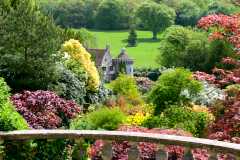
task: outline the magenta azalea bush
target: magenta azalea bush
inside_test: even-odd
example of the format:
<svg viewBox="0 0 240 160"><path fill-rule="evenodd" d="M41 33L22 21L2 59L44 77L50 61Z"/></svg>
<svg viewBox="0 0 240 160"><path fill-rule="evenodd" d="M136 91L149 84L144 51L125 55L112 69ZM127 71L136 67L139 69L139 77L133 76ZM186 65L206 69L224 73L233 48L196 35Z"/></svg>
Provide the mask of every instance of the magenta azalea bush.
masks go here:
<svg viewBox="0 0 240 160"><path fill-rule="evenodd" d="M26 120L30 126L31 127L35 129L53 129L68 125L69 118L70 119L75 118L81 110L79 106L73 101L68 101L61 98L54 93L54 92L38 90L39 91L25 91L22 93L18 93L12 96L11 99L13 103L16 107L16 109Z"/></svg>

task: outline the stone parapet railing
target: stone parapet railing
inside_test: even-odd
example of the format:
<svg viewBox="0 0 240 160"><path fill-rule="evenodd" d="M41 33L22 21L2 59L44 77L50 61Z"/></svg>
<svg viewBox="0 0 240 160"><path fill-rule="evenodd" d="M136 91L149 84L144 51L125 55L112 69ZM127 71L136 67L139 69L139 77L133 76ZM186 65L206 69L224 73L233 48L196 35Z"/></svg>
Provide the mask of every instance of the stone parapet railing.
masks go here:
<svg viewBox="0 0 240 160"><path fill-rule="evenodd" d="M164 145L172 145L183 146L190 149L199 148L207 149L211 151L211 153L229 153L235 155L236 159L240 159L240 144L236 144L225 142L206 139L190 137L167 135L147 133L132 132L112 131L106 131L84 130L25 130L21 131L0 132L0 141L9 140L21 140L44 139L68 139L77 140L86 138L98 140L99 139L107 141L127 141L135 143L138 142L150 142L155 144ZM165 155L165 158L159 158L162 159L168 159Z"/></svg>

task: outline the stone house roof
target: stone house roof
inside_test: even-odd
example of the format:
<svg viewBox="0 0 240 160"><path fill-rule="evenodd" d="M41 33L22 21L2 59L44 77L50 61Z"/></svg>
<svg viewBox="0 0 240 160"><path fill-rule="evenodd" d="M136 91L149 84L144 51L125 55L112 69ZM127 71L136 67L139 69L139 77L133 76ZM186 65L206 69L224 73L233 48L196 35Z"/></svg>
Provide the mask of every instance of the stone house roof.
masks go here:
<svg viewBox="0 0 240 160"><path fill-rule="evenodd" d="M108 53L108 50L106 49L87 49L87 50L92 56L95 60L96 66L99 67L103 64L102 63L104 57L107 51Z"/></svg>

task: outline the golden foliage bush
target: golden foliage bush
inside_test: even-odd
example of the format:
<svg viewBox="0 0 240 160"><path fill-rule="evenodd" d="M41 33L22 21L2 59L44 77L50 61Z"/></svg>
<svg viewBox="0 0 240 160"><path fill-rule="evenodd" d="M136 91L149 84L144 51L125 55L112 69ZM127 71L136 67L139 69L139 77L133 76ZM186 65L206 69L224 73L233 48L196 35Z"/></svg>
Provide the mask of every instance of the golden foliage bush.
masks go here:
<svg viewBox="0 0 240 160"><path fill-rule="evenodd" d="M70 39L70 40L65 42L62 47L62 51L68 54L70 58L71 59L72 59L79 63L85 70L88 76L87 84L88 88L88 90L94 91L98 90L98 88L100 85L100 77L96 67L94 63L91 59L91 55L86 50L78 40Z"/></svg>

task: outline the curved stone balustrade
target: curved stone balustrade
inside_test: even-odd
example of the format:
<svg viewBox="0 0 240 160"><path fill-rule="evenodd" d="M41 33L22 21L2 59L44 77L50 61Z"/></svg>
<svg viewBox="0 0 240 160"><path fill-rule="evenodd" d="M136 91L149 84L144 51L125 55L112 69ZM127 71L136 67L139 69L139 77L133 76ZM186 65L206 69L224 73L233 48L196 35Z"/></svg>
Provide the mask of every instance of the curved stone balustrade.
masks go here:
<svg viewBox="0 0 240 160"><path fill-rule="evenodd" d="M9 140L19 140L42 139L76 139L74 140L85 138L96 139L100 139L108 141L119 141L142 142L150 142L163 145L175 145L184 146L188 148L205 148L210 150L216 153L230 153L240 157L240 144L236 144L225 142L206 139L190 137L179 136L169 135L156 134L146 133L132 132L110 131L106 131L84 130L25 130L21 131L0 132L0 141Z"/></svg>

